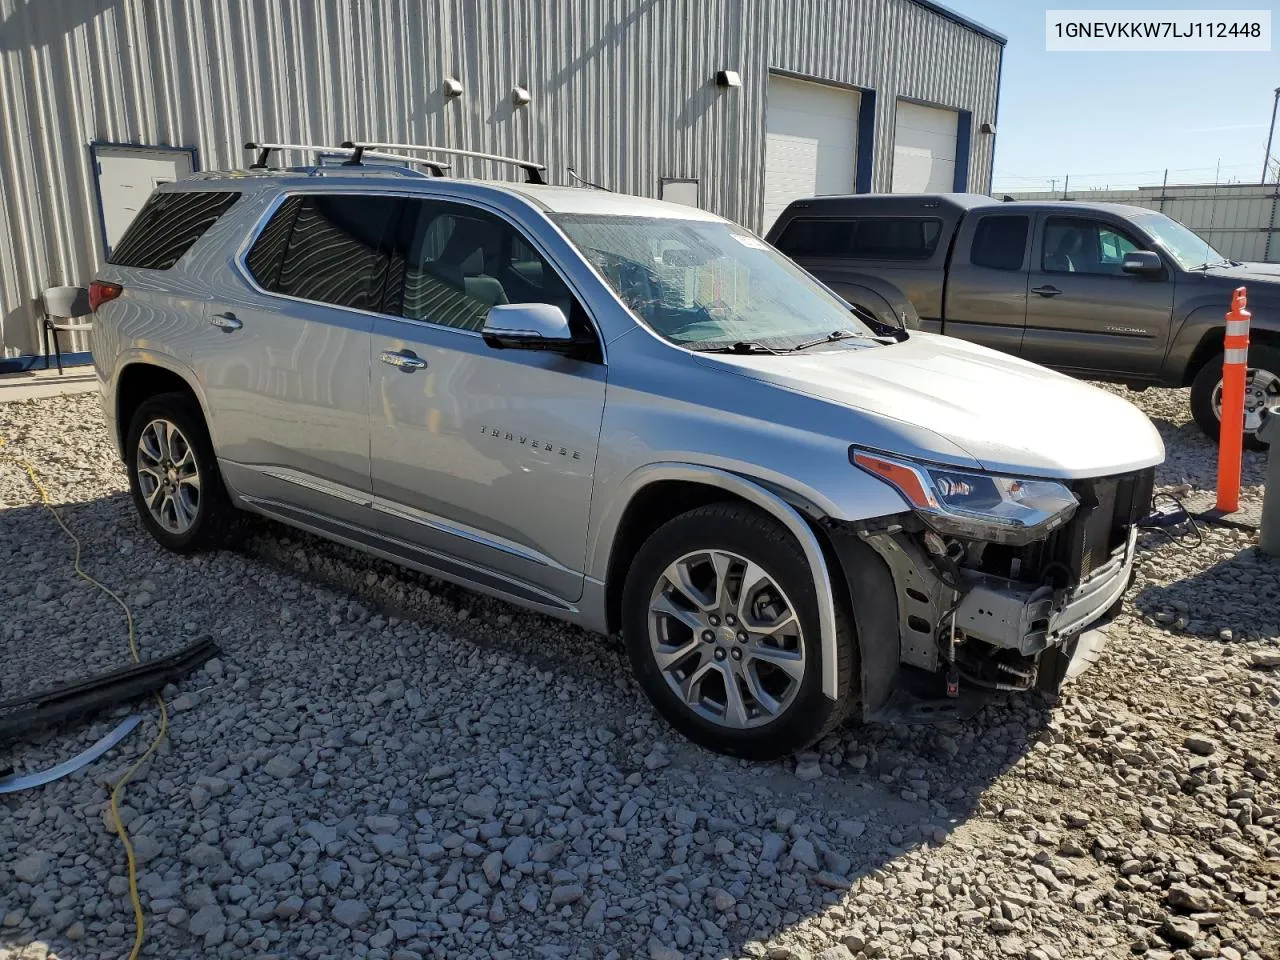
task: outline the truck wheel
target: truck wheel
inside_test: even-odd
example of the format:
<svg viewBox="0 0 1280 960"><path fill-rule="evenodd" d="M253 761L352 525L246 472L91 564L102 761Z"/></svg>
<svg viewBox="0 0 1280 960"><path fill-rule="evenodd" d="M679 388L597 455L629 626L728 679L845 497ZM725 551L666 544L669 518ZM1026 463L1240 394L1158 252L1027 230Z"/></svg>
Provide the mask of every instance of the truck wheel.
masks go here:
<svg viewBox="0 0 1280 960"><path fill-rule="evenodd" d="M189 554L220 545L225 538L236 511L228 498L199 405L189 394L174 392L155 396L140 405L129 424L126 449L126 467L133 501L144 526L155 540L170 551Z"/></svg>
<svg viewBox="0 0 1280 960"><path fill-rule="evenodd" d="M1264 450L1268 446L1257 439L1256 433L1261 421L1261 411L1263 407L1280 403L1280 350L1267 344L1250 346L1245 406L1244 445L1247 449ZM1201 368L1193 381L1191 389L1191 410L1193 417L1204 433L1214 440L1218 440L1221 409L1222 353L1218 353Z"/></svg>
<svg viewBox="0 0 1280 960"><path fill-rule="evenodd" d="M756 760L775 759L810 745L843 719L852 686L854 637L847 616L837 608L840 687L836 701L822 693L823 654L813 575L797 542L780 524L751 507L721 502L692 510L667 522L643 544L628 573L623 595L623 633L633 671L654 706L677 730L698 744L721 753Z"/></svg>

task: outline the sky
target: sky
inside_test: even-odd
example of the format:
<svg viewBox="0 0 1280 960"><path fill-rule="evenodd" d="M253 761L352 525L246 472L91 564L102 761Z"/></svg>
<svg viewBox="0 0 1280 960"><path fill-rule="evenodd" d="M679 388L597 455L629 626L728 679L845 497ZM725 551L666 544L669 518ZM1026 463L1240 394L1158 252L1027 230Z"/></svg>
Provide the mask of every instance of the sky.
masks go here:
<svg viewBox="0 0 1280 960"><path fill-rule="evenodd" d="M1170 182L1259 181L1275 89L1280 83L1280 40L1274 39L1271 53L1046 52L1045 9L1205 9L1209 2L1123 0L1119 3L1024 0L943 0L944 5L1007 36L998 117L993 191L1062 189L1065 176L1071 176L1071 187L1110 187L1117 189L1160 183L1167 167ZM1280 10L1274 2L1232 0L1221 7L1272 10L1273 32L1280 29ZM1280 154L1279 143L1272 146L1272 158Z"/></svg>

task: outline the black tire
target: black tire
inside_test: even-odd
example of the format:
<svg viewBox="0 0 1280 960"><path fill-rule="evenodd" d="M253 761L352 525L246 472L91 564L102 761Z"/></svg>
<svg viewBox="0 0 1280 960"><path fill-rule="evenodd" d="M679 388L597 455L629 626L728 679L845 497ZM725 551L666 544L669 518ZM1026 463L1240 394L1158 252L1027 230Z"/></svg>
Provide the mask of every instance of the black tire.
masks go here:
<svg viewBox="0 0 1280 960"><path fill-rule="evenodd" d="M206 425L198 403L189 393L173 392L157 395L143 402L135 412L128 428L125 450L125 462L132 498L143 525L156 541L173 552L187 554L220 547L226 542L238 513L231 503L222 480ZM146 502L139 474L139 448L144 430L155 420L167 420L177 427L189 445L199 475L199 494L190 525L180 532L167 529L153 515Z"/></svg>
<svg viewBox="0 0 1280 960"><path fill-rule="evenodd" d="M813 575L798 543L782 525L753 508L734 503L715 503L686 512L663 525L643 544L632 563L624 586L622 611L623 637L635 676L658 712L683 735L709 750L753 760L774 760L804 748L821 738L844 719L851 704L855 642L850 618L837 601L838 699L829 699L822 691L823 656ZM652 592L669 565L690 552L704 550L726 550L763 567L791 601L800 626L805 659L804 672L793 699L774 720L748 729L731 729L699 715L672 690L655 661L649 638L649 605Z"/></svg>
<svg viewBox="0 0 1280 960"><path fill-rule="evenodd" d="M1192 414L1197 424L1210 439L1217 441L1219 436L1219 419L1213 408L1213 394L1221 379L1223 355L1219 353L1209 359L1200 369L1192 382L1190 404ZM1280 378L1280 349L1269 345L1255 344L1249 348L1248 366L1265 370ZM1267 445L1257 439L1256 435L1246 431L1244 435L1244 447L1251 450L1267 450Z"/></svg>

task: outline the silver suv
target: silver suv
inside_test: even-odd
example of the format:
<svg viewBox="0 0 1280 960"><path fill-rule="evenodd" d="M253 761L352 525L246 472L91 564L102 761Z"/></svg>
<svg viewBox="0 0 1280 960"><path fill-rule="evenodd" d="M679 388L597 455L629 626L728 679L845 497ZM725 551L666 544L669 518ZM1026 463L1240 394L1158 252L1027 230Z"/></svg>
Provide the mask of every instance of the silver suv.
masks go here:
<svg viewBox="0 0 1280 960"><path fill-rule="evenodd" d="M657 709L692 741L739 757L773 758L810 744L851 713L868 720L953 713L983 690L1053 686L1091 657L1099 632L1088 628L1118 606L1131 576L1137 520L1146 514L1163 445L1149 420L1122 398L973 343L892 327L851 307L747 230L702 210L595 190L446 178L368 163L204 174L158 188L94 282L94 356L106 411L143 525L164 546L183 553L218 544L235 510L248 510L599 632L621 632L637 679Z"/></svg>

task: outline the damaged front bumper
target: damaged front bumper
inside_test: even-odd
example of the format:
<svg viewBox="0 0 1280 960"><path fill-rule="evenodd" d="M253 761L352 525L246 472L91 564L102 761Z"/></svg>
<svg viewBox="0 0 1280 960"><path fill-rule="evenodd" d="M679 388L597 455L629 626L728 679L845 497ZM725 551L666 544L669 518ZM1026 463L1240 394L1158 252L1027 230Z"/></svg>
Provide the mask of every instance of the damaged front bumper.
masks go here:
<svg viewBox="0 0 1280 960"><path fill-rule="evenodd" d="M1113 550L1110 557L1069 590L1056 590L1049 586L1037 586L963 570L961 574L967 589L954 613L955 629L967 639L977 639L995 648L1012 650L1024 656L1032 656L1052 646L1060 646L1104 615L1123 595L1130 581L1136 549L1137 527L1132 527L1125 543Z"/></svg>

